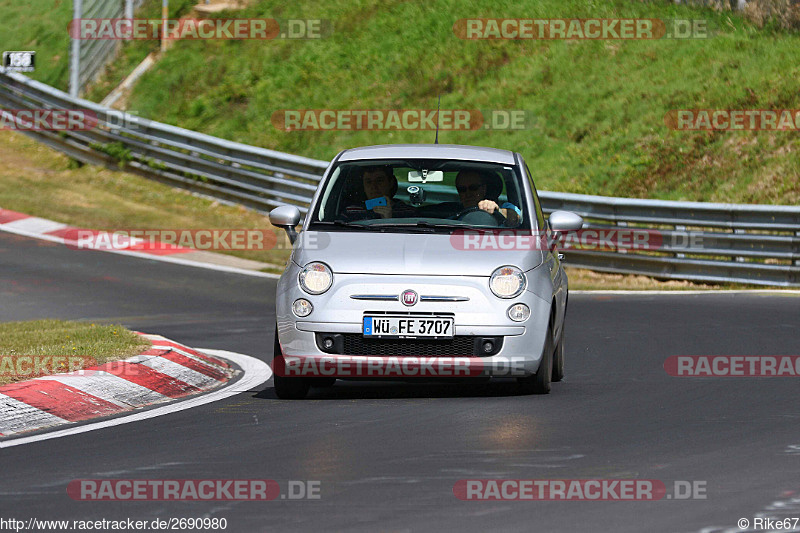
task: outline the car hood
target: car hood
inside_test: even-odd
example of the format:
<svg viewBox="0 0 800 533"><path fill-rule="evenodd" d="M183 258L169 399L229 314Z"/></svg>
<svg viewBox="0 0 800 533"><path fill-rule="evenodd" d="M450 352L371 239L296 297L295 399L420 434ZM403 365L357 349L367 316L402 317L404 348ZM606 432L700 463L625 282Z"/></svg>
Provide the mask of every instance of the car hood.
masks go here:
<svg viewBox="0 0 800 533"><path fill-rule="evenodd" d="M446 234L357 232L339 231L328 232L306 231L300 235L291 260L301 266L313 261L323 261L336 273L371 274L436 275L489 276L499 266L512 265L527 271L541 265L543 258L542 251L529 249L515 250L498 249L464 250L459 239Z"/></svg>

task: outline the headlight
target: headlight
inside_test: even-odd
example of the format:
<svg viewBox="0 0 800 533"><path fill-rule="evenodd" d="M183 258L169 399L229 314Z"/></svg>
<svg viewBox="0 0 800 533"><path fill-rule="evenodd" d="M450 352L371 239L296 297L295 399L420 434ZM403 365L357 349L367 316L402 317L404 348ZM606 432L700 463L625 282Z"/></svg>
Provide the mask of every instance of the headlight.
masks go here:
<svg viewBox="0 0 800 533"><path fill-rule="evenodd" d="M497 269L492 273L489 284L491 290L495 296L502 298L513 298L521 294L525 287L526 281L524 273L518 268L511 266L504 266Z"/></svg>
<svg viewBox="0 0 800 533"><path fill-rule="evenodd" d="M322 263L314 262L305 266L299 274L299 283L302 289L307 293L315 295L324 293L331 287L333 278L332 273L328 266Z"/></svg>

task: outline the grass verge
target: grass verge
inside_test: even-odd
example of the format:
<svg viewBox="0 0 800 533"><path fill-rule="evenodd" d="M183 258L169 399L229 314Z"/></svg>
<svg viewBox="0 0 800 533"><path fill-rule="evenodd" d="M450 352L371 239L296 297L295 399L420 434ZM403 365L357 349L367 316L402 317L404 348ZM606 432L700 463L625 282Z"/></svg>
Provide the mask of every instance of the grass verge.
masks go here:
<svg viewBox="0 0 800 533"><path fill-rule="evenodd" d="M632 275L601 273L579 268L566 267L570 290L608 290L653 291L734 290L785 290L785 287L771 286L758 286L735 283L724 283L718 284L697 282L681 280L661 280L641 275Z"/></svg>
<svg viewBox="0 0 800 533"><path fill-rule="evenodd" d="M277 232L283 245L285 233L270 225L268 217L243 207L231 206L134 175L88 165L76 168L69 158L19 133L0 130L0 207L46 218L77 227L106 230L120 229L271 229ZM225 252L231 255L272 264L285 264L289 254L287 249L235 250Z"/></svg>
<svg viewBox="0 0 800 533"><path fill-rule="evenodd" d="M40 376L75 370L129 357L145 351L151 344L148 340L126 329L120 325L102 325L50 319L32 321L0 323L0 385L34 378Z"/></svg>

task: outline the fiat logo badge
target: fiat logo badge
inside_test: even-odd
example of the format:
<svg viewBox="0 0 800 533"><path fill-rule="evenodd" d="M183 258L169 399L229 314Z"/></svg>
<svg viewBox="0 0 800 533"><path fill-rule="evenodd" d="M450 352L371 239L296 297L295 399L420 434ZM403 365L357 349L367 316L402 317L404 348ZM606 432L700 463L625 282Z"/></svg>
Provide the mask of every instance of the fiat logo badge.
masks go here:
<svg viewBox="0 0 800 533"><path fill-rule="evenodd" d="M401 293L401 299L402 303L406 306L412 306L416 304L418 300L418 295L415 291L411 290L406 290Z"/></svg>

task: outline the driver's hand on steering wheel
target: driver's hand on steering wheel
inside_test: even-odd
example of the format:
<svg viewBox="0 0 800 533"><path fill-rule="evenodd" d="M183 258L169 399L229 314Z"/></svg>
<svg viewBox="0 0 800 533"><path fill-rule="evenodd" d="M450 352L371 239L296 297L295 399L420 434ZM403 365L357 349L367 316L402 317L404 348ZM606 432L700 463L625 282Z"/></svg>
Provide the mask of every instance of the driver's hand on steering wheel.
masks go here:
<svg viewBox="0 0 800 533"><path fill-rule="evenodd" d="M515 210L509 209L501 209L497 203L491 200L483 200L478 203L478 208L493 215L498 213L503 217L505 226L515 226L519 223L519 218Z"/></svg>
<svg viewBox="0 0 800 533"><path fill-rule="evenodd" d="M499 208L498 204L491 200L481 200L478 204L478 208L491 214L494 214Z"/></svg>

